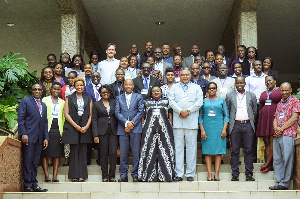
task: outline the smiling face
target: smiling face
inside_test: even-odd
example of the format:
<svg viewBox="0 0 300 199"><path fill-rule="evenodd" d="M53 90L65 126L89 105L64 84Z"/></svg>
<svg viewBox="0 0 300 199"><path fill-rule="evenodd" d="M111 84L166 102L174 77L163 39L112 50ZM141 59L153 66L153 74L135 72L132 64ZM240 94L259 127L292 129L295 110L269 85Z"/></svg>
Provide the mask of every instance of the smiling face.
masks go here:
<svg viewBox="0 0 300 199"><path fill-rule="evenodd" d="M53 67L53 66L56 62L56 58L54 56L50 56L47 58L48 64L49 66Z"/></svg>
<svg viewBox="0 0 300 199"><path fill-rule="evenodd" d="M76 91L78 94L82 94L84 90L84 82L82 81L76 81L74 86Z"/></svg>
<svg viewBox="0 0 300 199"><path fill-rule="evenodd" d="M73 82L76 77L77 76L73 73L69 73L68 76L68 82L69 86L73 86Z"/></svg>
<svg viewBox="0 0 300 199"><path fill-rule="evenodd" d="M241 75L242 71L242 65L238 63L236 64L234 64L233 67L234 72L237 76Z"/></svg>
<svg viewBox="0 0 300 199"><path fill-rule="evenodd" d="M197 77L199 74L201 70L200 67L200 65L196 63L194 63L192 64L190 69L193 77Z"/></svg>
<svg viewBox="0 0 300 199"><path fill-rule="evenodd" d="M45 81L49 82L52 81L53 77L53 70L50 68L45 68L44 71L43 76L44 74Z"/></svg>
<svg viewBox="0 0 300 199"><path fill-rule="evenodd" d="M136 56L131 56L129 64L131 68L136 68L138 63L138 60Z"/></svg>
<svg viewBox="0 0 300 199"><path fill-rule="evenodd" d="M175 78L175 76L174 72L167 72L166 74L166 78L168 83L173 83Z"/></svg>
<svg viewBox="0 0 300 199"><path fill-rule="evenodd" d="M137 55L138 53L138 48L137 44L132 44L130 49L130 53L134 55Z"/></svg>
<svg viewBox="0 0 300 199"><path fill-rule="evenodd" d="M147 53L151 53L153 49L153 43L151 41L147 41L149 42L146 42L145 47Z"/></svg>
<svg viewBox="0 0 300 199"><path fill-rule="evenodd" d="M154 54L155 60L161 60L162 58L162 49L157 47L156 49L155 47Z"/></svg>
<svg viewBox="0 0 300 199"><path fill-rule="evenodd" d="M56 98L60 95L61 91L61 86L56 84L52 86L51 89L51 93L54 98Z"/></svg>
<svg viewBox="0 0 300 199"><path fill-rule="evenodd" d="M206 60L210 62L214 62L215 58L214 53L212 51L208 51L210 52L207 52L206 56Z"/></svg>
<svg viewBox="0 0 300 199"><path fill-rule="evenodd" d="M276 84L276 80L271 76L267 76L265 79L265 84L268 90L273 90Z"/></svg>
<svg viewBox="0 0 300 199"><path fill-rule="evenodd" d="M255 73L259 73L262 72L262 65L261 61L257 60L253 63L253 66Z"/></svg>
<svg viewBox="0 0 300 199"><path fill-rule="evenodd" d="M184 84L188 84L190 82L191 78L191 74L189 70L181 70L180 73L180 81Z"/></svg>
<svg viewBox="0 0 300 199"><path fill-rule="evenodd" d="M194 63L198 63L201 67L202 66L203 60L202 56L200 56L198 55L194 57Z"/></svg>
<svg viewBox="0 0 300 199"><path fill-rule="evenodd" d="M222 45L218 45L217 50L217 52L223 55L225 54L225 47Z"/></svg>
<svg viewBox="0 0 300 199"><path fill-rule="evenodd" d="M148 56L147 61L150 65L152 69L155 62L153 57L149 57Z"/></svg>
<svg viewBox="0 0 300 199"><path fill-rule="evenodd" d="M264 71L265 70L269 70L270 69L272 64L270 59L264 59L263 64Z"/></svg>
<svg viewBox="0 0 300 199"><path fill-rule="evenodd" d="M107 57L112 59L112 57L113 59L116 53L116 49L114 45L110 45L107 49L106 51Z"/></svg>
<svg viewBox="0 0 300 199"><path fill-rule="evenodd" d="M199 54L200 50L198 45L193 45L191 49L191 54L195 56Z"/></svg>
<svg viewBox="0 0 300 199"><path fill-rule="evenodd" d="M181 56L175 55L173 58L173 63L175 68L181 68L183 60L182 62L182 60Z"/></svg>
<svg viewBox="0 0 300 199"><path fill-rule="evenodd" d="M220 66L223 62L223 56L220 54L218 54L215 58L215 63L218 65L216 66Z"/></svg>
<svg viewBox="0 0 300 199"><path fill-rule="evenodd" d="M81 57L77 56L77 58L76 56L73 62L75 68L80 68L80 67L82 63Z"/></svg>
<svg viewBox="0 0 300 199"><path fill-rule="evenodd" d="M60 76L62 74L63 68L61 64L57 64L54 68L54 70L53 70L55 74L56 75Z"/></svg>
<svg viewBox="0 0 300 199"><path fill-rule="evenodd" d="M158 100L161 98L162 94L162 92L160 88L156 86L154 87L153 87L151 92L152 96L153 99Z"/></svg>
<svg viewBox="0 0 300 199"><path fill-rule="evenodd" d="M202 67L202 72L203 70L204 75L208 75L211 71L211 67L209 63L204 63Z"/></svg>
<svg viewBox="0 0 300 199"><path fill-rule="evenodd" d="M117 73L115 74L117 82L123 82L125 77L125 71L121 69L119 69L115 72Z"/></svg>
<svg viewBox="0 0 300 199"><path fill-rule="evenodd" d="M91 76L92 72L92 68L91 64L86 64L84 67L85 76Z"/></svg>
<svg viewBox="0 0 300 199"><path fill-rule="evenodd" d="M281 94L283 101L285 101L291 96L292 90L291 85L289 83L285 82L286 83L282 83L280 87Z"/></svg>
<svg viewBox="0 0 300 199"><path fill-rule="evenodd" d="M124 82L124 89L126 93L127 94L128 94L132 93L134 86L133 80L129 79L126 79Z"/></svg>
<svg viewBox="0 0 300 199"><path fill-rule="evenodd" d="M244 93L245 89L244 88L246 84L245 82L245 78L242 76L240 77L236 77L235 81L235 85L238 92L243 93Z"/></svg>
<svg viewBox="0 0 300 199"><path fill-rule="evenodd" d="M222 65L218 67L218 71L220 78L225 78L226 77L228 73L228 69L227 65L223 64Z"/></svg>
<svg viewBox="0 0 300 199"><path fill-rule="evenodd" d="M42 87L41 85L37 84L36 84L32 86L32 94L35 99L40 99L43 92Z"/></svg>
<svg viewBox="0 0 300 199"><path fill-rule="evenodd" d="M92 75L91 79L92 77L92 83L96 85L98 85L99 84L101 79L100 74L99 72L93 72Z"/></svg>
<svg viewBox="0 0 300 199"><path fill-rule="evenodd" d="M241 58L245 58L245 49L242 47L238 47L237 51L238 49L238 57Z"/></svg>
<svg viewBox="0 0 300 199"><path fill-rule="evenodd" d="M127 57L122 57L120 60L120 65L122 68L122 69L126 70L127 69L129 64L128 61Z"/></svg>
<svg viewBox="0 0 300 199"><path fill-rule="evenodd" d="M207 91L210 97L212 97L216 96L217 89L217 85L213 83L210 83L208 87L208 90Z"/></svg>
<svg viewBox="0 0 300 199"><path fill-rule="evenodd" d="M163 45L162 48L162 52L164 56L165 56L169 55L170 51L170 46L168 45Z"/></svg>
<svg viewBox="0 0 300 199"><path fill-rule="evenodd" d="M108 100L110 96L110 93L108 89L104 88L102 88L100 93L101 97L105 100Z"/></svg>
<svg viewBox="0 0 300 199"><path fill-rule="evenodd" d="M149 63L143 63L142 66L142 73L144 77L148 77L150 74L151 67Z"/></svg>

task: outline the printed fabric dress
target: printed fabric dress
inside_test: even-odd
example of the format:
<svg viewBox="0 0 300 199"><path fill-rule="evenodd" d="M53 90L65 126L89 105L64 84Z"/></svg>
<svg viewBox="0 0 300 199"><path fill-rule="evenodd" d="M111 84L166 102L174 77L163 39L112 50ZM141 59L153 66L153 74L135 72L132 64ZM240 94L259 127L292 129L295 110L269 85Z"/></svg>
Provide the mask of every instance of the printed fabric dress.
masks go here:
<svg viewBox="0 0 300 199"><path fill-rule="evenodd" d="M157 101L150 99L145 100L145 112L146 116L145 120L143 124L143 130L141 148L141 155L139 163L138 174L138 180L146 182L155 182L172 181L175 176L175 156L174 143L173 130L170 122L168 118L168 100L164 98Z"/></svg>
<svg viewBox="0 0 300 199"><path fill-rule="evenodd" d="M213 107L210 100L204 99L202 108L200 110L199 123L203 123L204 129L208 138L205 141L201 139L202 145L202 153L204 154L211 155L226 154L226 138L222 138L221 135L224 124L224 122L229 122L229 113L227 105L224 99L222 98L218 98L220 99L215 100L213 104ZM213 110L215 114L215 115L209 111Z"/></svg>

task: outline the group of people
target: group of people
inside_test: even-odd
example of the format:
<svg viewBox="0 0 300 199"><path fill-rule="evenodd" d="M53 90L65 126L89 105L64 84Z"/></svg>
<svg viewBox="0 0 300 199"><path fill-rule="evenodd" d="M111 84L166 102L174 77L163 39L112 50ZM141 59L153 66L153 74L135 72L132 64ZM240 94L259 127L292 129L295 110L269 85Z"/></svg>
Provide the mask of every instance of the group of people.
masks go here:
<svg viewBox="0 0 300 199"><path fill-rule="evenodd" d="M253 164L256 154L256 137L264 137L266 161L260 168L263 173L274 169L277 184L269 189L288 189L293 166L294 144L300 109L299 100L291 96L291 85L286 82L277 87L278 72L272 69L273 59L267 56L262 62L257 59L257 49L253 47L246 48L243 44L237 47L238 57L235 61L225 55L224 45L217 46L217 53L208 49L203 57L198 45L192 45L190 57L183 58L181 45L173 45L174 56L170 57L170 45L165 43L160 47L154 47L152 41L147 41L145 45L146 52L140 56L137 44L131 44L129 55L118 60L114 57L116 53L116 44L108 43L106 53L108 58L100 62L100 54L96 51L91 52L89 64L84 64L81 55L74 55L71 61L69 53L62 53L58 63L54 54L47 55L48 66L42 69L40 82L32 86L32 96L22 99L18 110L19 136L23 144L24 160L24 178L25 192L48 191L39 187L36 180L37 168L41 156L46 182L58 182L57 176L61 157L65 157L64 165L69 165L69 178L73 182L83 182L88 176L87 166L91 161L91 151L94 143L98 145L98 156L97 163L101 166L103 182L116 182L115 174L118 146L120 153L120 182L128 182L128 171L129 167L128 156L131 149L133 164L131 172L133 182L182 181L185 172L187 181L193 181L196 173L197 151L197 137L199 132L201 136L202 152L208 170L207 181L218 181L222 155L227 153L227 144L230 143L231 155L232 181L239 181L239 158L240 148L244 148L245 156L246 181L253 181ZM49 161L53 166L53 178L49 178L48 167ZM214 178L212 174L212 160L215 156ZM186 154L186 170L184 171L184 154Z"/></svg>

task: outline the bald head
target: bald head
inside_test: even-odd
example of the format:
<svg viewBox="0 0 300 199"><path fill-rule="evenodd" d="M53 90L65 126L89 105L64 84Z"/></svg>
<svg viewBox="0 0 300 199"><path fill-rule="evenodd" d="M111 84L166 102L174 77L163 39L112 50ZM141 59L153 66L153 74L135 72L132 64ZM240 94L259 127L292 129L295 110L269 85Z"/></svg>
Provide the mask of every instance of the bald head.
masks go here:
<svg viewBox="0 0 300 199"><path fill-rule="evenodd" d="M280 88L281 94L283 101L287 100L291 95L292 91L291 84L289 82L285 82L281 84Z"/></svg>
<svg viewBox="0 0 300 199"><path fill-rule="evenodd" d="M131 79L126 79L124 82L124 89L126 93L127 94L128 94L132 93L134 86L133 80Z"/></svg>

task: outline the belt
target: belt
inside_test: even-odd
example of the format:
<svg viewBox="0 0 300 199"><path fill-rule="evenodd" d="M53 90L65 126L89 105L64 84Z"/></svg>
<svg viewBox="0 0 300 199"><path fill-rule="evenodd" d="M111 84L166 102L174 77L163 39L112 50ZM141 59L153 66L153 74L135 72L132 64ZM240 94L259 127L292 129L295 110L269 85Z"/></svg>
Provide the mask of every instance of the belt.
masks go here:
<svg viewBox="0 0 300 199"><path fill-rule="evenodd" d="M245 124L246 123L250 123L250 120L235 120L236 123L240 123Z"/></svg>

